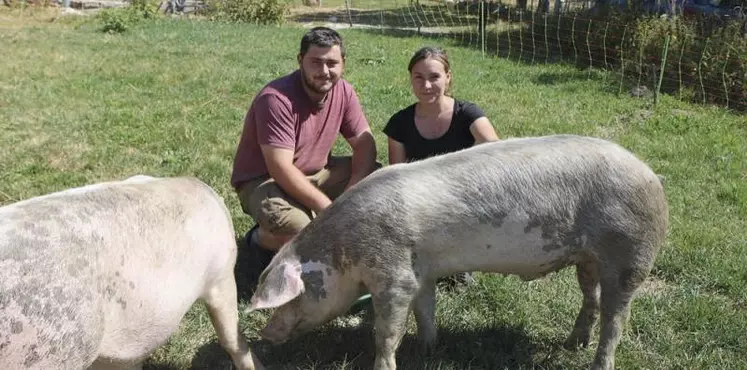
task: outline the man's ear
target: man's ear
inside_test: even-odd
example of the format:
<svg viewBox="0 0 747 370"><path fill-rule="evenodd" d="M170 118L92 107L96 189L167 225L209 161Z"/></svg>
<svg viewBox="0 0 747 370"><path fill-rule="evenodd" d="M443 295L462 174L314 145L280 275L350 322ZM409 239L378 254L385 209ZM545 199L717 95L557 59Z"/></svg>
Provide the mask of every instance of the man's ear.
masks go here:
<svg viewBox="0 0 747 370"><path fill-rule="evenodd" d="M305 288L301 276L301 265L295 266L289 263L283 263L274 266L263 274L265 279L260 279L259 285L252 297L249 311L268 308L274 308L282 305L292 300L304 292Z"/></svg>

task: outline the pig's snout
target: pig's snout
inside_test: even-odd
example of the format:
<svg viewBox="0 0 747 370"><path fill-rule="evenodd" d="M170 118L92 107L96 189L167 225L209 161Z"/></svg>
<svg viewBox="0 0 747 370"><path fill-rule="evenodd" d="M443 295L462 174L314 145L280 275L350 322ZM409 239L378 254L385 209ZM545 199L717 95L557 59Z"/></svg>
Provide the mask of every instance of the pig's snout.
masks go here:
<svg viewBox="0 0 747 370"><path fill-rule="evenodd" d="M272 344L277 345L287 342L290 338L291 331L284 323L275 321L276 320L270 320L267 325L263 328L259 334L262 338L267 340L271 342Z"/></svg>

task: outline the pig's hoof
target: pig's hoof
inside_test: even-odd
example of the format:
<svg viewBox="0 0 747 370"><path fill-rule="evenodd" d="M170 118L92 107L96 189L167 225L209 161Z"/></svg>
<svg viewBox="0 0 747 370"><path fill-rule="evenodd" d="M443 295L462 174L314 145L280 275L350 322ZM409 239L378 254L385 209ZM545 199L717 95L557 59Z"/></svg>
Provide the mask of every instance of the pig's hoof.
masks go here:
<svg viewBox="0 0 747 370"><path fill-rule="evenodd" d="M564 348L568 350L576 350L580 348L588 348L590 340L590 335L576 335L572 334L564 343Z"/></svg>

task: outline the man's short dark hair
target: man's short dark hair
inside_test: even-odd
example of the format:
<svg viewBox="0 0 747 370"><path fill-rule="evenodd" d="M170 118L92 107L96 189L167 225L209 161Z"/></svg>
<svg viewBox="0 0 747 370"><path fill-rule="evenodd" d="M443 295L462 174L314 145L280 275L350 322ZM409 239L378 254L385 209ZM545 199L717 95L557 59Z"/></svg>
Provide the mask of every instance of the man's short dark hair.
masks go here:
<svg viewBox="0 0 747 370"><path fill-rule="evenodd" d="M342 38L336 31L330 28L321 26L310 29L302 38L300 48L300 55L303 56L308 50L311 45L319 47L331 47L335 45L339 46L343 60L346 56L345 49Z"/></svg>

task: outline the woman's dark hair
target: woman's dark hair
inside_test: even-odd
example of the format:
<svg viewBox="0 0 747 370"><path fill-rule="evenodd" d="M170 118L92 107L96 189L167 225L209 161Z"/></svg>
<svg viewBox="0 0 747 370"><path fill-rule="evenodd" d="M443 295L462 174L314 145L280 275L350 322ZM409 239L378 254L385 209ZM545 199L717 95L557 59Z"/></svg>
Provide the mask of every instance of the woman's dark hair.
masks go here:
<svg viewBox="0 0 747 370"><path fill-rule="evenodd" d="M310 30L302 37L300 47L300 55L303 56L307 52L311 45L319 47L331 47L337 44L340 48L341 54L344 60L346 54L342 38L336 31L327 27L315 27Z"/></svg>
<svg viewBox="0 0 747 370"><path fill-rule="evenodd" d="M449 73L450 69L450 64L446 52L440 48L427 46L429 47L424 47L415 52L410 61L408 67L408 71L411 72L415 64L417 64L419 61L431 58L436 60L443 64L445 72Z"/></svg>

